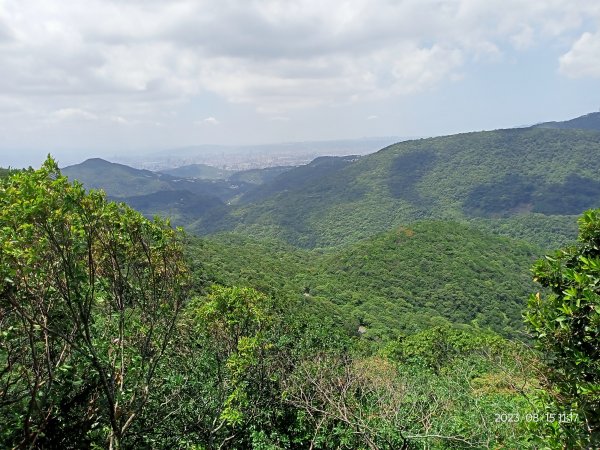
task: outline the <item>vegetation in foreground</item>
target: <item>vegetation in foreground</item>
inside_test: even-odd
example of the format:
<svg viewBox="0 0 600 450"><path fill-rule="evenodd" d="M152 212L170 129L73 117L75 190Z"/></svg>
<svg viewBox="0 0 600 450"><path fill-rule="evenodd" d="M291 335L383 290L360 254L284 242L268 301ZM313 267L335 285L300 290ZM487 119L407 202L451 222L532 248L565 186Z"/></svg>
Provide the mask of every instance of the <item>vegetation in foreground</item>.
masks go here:
<svg viewBox="0 0 600 450"><path fill-rule="evenodd" d="M319 298L280 295L283 272L272 273L275 288L263 292L248 285L217 285L203 274L201 253L186 264L182 236L163 221L149 221L125 205L107 202L104 195L67 182L51 159L38 171L17 172L0 183L0 446L10 448L257 448L385 449L412 448L583 448L599 444L598 348L600 321L597 306L600 265L600 211L590 211L582 218L579 244L534 266L535 278L549 290L531 297L526 316L537 350L482 327L447 322L375 341L348 332L336 317L337 306L319 311Z"/></svg>

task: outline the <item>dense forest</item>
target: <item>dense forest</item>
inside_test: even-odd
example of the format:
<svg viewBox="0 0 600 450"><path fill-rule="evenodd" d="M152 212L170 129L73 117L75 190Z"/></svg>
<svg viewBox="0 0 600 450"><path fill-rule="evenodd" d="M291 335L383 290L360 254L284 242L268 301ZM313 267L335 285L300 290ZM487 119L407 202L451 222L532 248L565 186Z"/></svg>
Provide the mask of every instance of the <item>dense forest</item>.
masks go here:
<svg viewBox="0 0 600 450"><path fill-rule="evenodd" d="M590 155L599 147L597 132L572 130L560 123L529 128L467 134L399 143L368 157L321 157L306 165L231 172L197 164L158 174L96 159L63 170L74 182L67 180L50 157L41 170L0 171L2 208L0 394L0 445L7 447L70 448L462 448L553 448L589 446L598 441L598 315L596 308L598 213L591 210L580 219L580 241L575 245L576 216L600 200L600 180ZM165 217L193 232L214 233L201 238L134 210ZM547 250L565 244L571 246L535 263ZM588 126L596 116L581 118Z"/></svg>
<svg viewBox="0 0 600 450"><path fill-rule="evenodd" d="M535 288L528 271L539 251L535 246L486 233L455 222L419 222L408 228L400 227L361 242L326 251L310 251L293 247L275 240L258 240L239 234L223 233L207 239L190 239L188 249L191 259L202 254L202 275L219 284L248 284L270 294L284 294L291 297L301 295L306 302L312 301L332 308L355 330L360 327L364 338L375 340L392 337L402 332L427 328L427 324L444 322L477 324L506 336L523 336L521 314L527 295Z"/></svg>
<svg viewBox="0 0 600 450"><path fill-rule="evenodd" d="M578 242L534 264L534 284L527 271L541 251L536 245L497 236L464 223L423 220L332 249L299 249L279 240L227 233L201 239L175 229L162 219L149 220L123 203L110 202L102 191L90 191L63 176L51 158L39 169L3 173L0 194L0 446L8 448L219 448L246 449L591 448L600 444L600 382L598 284L600 277L600 210L590 210L581 217Z"/></svg>
<svg viewBox="0 0 600 450"><path fill-rule="evenodd" d="M600 450L600 0L256 0L246 1L170 0L0 0L0 450Z"/></svg>

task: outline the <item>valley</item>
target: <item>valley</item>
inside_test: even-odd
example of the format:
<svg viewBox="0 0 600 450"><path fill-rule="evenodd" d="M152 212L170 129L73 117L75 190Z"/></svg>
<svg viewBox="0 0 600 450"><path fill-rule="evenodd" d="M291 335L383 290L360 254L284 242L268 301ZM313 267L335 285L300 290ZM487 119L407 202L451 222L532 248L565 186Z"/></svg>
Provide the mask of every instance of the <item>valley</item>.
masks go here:
<svg viewBox="0 0 600 450"><path fill-rule="evenodd" d="M240 283L279 295L308 297L320 304L328 304L352 330L365 326L367 338L391 337L404 329L421 330L438 320L454 323L476 323L510 337L522 332L521 314L527 294L534 289L529 273L531 264L548 250L575 241L577 216L600 202L600 132L600 112L562 123L542 124L533 127L479 132L402 142L365 156L324 156L297 167L277 167L227 172L198 164L154 173L96 159L63 169L64 174L83 183L87 188L104 190L110 199L125 202L149 217L162 216L196 236L193 246L222 246L205 263L218 265L222 284ZM271 248L288 249L278 257Z"/></svg>
<svg viewBox="0 0 600 450"><path fill-rule="evenodd" d="M234 1L0 0L0 450L600 450L600 4L591 1L357 0Z"/></svg>
<svg viewBox="0 0 600 450"><path fill-rule="evenodd" d="M544 350L559 356L565 376L597 376L594 323L581 309L599 295L585 284L596 277L600 195L600 131L591 127L599 118L594 114L576 120L522 128L468 133L396 143L369 155L321 156L304 165L258 168L236 171L195 164L153 172L95 158L60 170L50 157L40 169L0 171L2 212L3 316L9 330L0 336L4 404L14 412L28 405L19 392L33 390L50 406L46 416L22 412L46 432L41 442L61 441L71 448L76 439L97 439L93 421L112 417L110 437L134 449L139 443L165 448L208 443L206 448L452 448L457 440L469 447L523 448L545 442L578 446L596 439L597 428L588 431L577 420L546 429L546 422L494 422L507 411L518 417L540 417L545 407L583 416L594 426L598 418L593 383L562 401L549 398L570 382L553 376L553 359L545 359ZM110 384L94 386L90 378L127 368L128 391L119 391L135 428L120 430L117 406L98 400L99 415L80 414L93 391L101 398L117 395ZM40 353L23 351L22 341L39 339L38 332L47 335L39 344L56 370L39 375L58 380L56 385L27 385L14 374L35 365ZM5 416L0 442L13 442L19 434L19 416ZM161 412L175 396L179 405L163 424ZM52 413L52 395L62 399L64 413ZM581 341L565 331L577 328L585 322ZM565 249L544 260L539 258L558 246ZM64 422L60 427L45 417L57 416ZM571 371L571 347L579 368ZM542 305L563 302L552 310ZM96 346L108 349L106 358Z"/></svg>

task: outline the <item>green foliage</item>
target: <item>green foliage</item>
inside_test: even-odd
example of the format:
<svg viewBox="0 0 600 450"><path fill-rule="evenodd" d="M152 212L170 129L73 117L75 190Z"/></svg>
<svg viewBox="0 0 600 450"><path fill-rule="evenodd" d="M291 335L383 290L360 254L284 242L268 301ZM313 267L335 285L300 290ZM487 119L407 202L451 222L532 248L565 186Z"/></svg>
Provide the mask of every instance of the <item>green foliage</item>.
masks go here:
<svg viewBox="0 0 600 450"><path fill-rule="evenodd" d="M548 407L556 415L575 416L576 420L553 421L554 428L549 427L543 430L549 437L570 447L585 447L600 444L600 230L600 210L589 210L579 219L580 230L577 245L566 248L536 263L533 269L535 280L552 292L547 295L535 294L530 297L526 315L526 321L547 361L549 369L548 390Z"/></svg>
<svg viewBox="0 0 600 450"><path fill-rule="evenodd" d="M526 271L540 251L526 244L494 236L454 222L421 222L409 227L401 227L355 244L324 252L297 249L275 240L258 240L234 234L223 234L207 239L188 241L189 260L200 260L196 271L209 281L231 286L246 285L272 296L300 301L317 314L325 313L354 333L361 327L365 337L375 340L386 339L401 331L414 332L428 327L437 322L476 323L482 328L490 327L506 336L515 336L522 327L521 314L526 296L533 286Z"/></svg>
<svg viewBox="0 0 600 450"><path fill-rule="evenodd" d="M179 324L178 345L171 348L158 372L164 382L151 396L150 406L140 421L139 434L144 442L154 448L167 448L200 445L210 448L303 448L301 444L294 446L292 441L305 442L304 434L312 432L303 428L298 410L283 401L282 381L297 363L315 353L330 350L342 351L350 345L350 339L325 316L318 317L305 311L302 304L269 297L251 288L215 286L204 296L196 298L188 304ZM168 421L163 420L164 415L155 412L165 410L165 404L170 412Z"/></svg>
<svg viewBox="0 0 600 450"><path fill-rule="evenodd" d="M251 385L254 380L261 377L253 376L259 365L260 361L270 349L265 334L275 321L273 307L267 297L252 289L235 287L229 288L214 286L206 301L198 307L198 321L204 329L208 325L208 332L220 348L216 352L221 353L228 376L227 384L228 392L220 418L230 425L238 426L245 422L246 411L251 407L250 398L264 387Z"/></svg>
<svg viewBox="0 0 600 450"><path fill-rule="evenodd" d="M590 179L582 177L576 174L572 174L567 177L563 183L559 183L549 184L535 194L533 210L539 212L546 214L578 214L587 209L596 206L600 197L600 182Z"/></svg>
<svg viewBox="0 0 600 450"><path fill-rule="evenodd" d="M292 169L292 166L277 166L273 167L269 167L258 169L250 169L237 172L228 177L230 182L237 183L241 182L256 185L260 185L273 180L282 174Z"/></svg>
<svg viewBox="0 0 600 450"><path fill-rule="evenodd" d="M8 177L13 171L12 169L8 168L4 168L0 167L0 179L3 179Z"/></svg>
<svg viewBox="0 0 600 450"><path fill-rule="evenodd" d="M565 246L573 243L577 235L577 216L560 216L552 215L548 216L536 213L503 218L477 218L470 221L470 223L480 229L504 236L511 237L531 243L546 251L559 247Z"/></svg>
<svg viewBox="0 0 600 450"><path fill-rule="evenodd" d="M155 370L170 341L186 290L186 272L177 233L162 221L150 222L123 204L108 203L102 193L85 191L79 183L70 184L50 157L40 169L15 173L0 184L0 361L0 445L4 447L23 446L74 448L108 441L113 448L127 443L130 428L147 403L149 392L155 385Z"/></svg>
<svg viewBox="0 0 600 450"><path fill-rule="evenodd" d="M393 145L374 154L356 159L325 163L317 160L309 165L293 169L274 180L241 195L239 202L219 215L202 217L193 227L197 232L206 233L223 230L233 230L254 236L274 237L305 248L329 247L353 242L385 231L395 226L425 219L469 221L479 226L489 223L486 229L496 230L495 222L507 219L532 223L541 215L559 216L559 220L600 203L600 164L595 156L599 148L597 132L530 128L471 133L403 142ZM548 248L556 242L564 242L576 238L572 230L552 226L553 219L539 222L542 233L528 233L520 226L513 235L510 226L501 231L508 236L533 239L536 244Z"/></svg>
<svg viewBox="0 0 600 450"><path fill-rule="evenodd" d="M535 125L535 127L544 128L571 129L582 129L589 130L600 131L600 112L594 112L570 120L558 122L548 122L542 123Z"/></svg>
<svg viewBox="0 0 600 450"><path fill-rule="evenodd" d="M447 222L422 222L410 227L400 227L394 230L323 256L306 282L313 296L330 299L368 328L365 336L379 337L387 330L416 331L431 324L431 317L442 317L454 323L477 323L483 327L490 327L506 336L514 336L519 330L523 299L532 285L526 275L526 271L537 253L536 249L525 244L490 235L457 223Z"/></svg>
<svg viewBox="0 0 600 450"><path fill-rule="evenodd" d="M395 360L413 365L418 365L439 373L441 369L454 363L475 351L479 354L501 352L507 341L491 331L485 331L464 325L458 326L443 325L429 328L418 333L406 336L402 336L395 341L391 342L384 347L384 353L392 356Z"/></svg>
<svg viewBox="0 0 600 450"><path fill-rule="evenodd" d="M492 235L485 230L531 239L545 246L568 235L570 216L514 212L546 195L593 201L597 174L582 169L580 179L570 175L590 149L590 134L542 130L514 130L417 141L393 146L367 158L321 158L299 171L292 170L255 190L253 204L212 212L229 227L231 217L247 222L238 233L223 233L204 240L187 236L184 250L177 231L161 220L150 222L123 204L108 203L103 194L68 182L50 158L39 171L19 171L0 183L0 446L49 448L348 449L553 448L592 445L598 432L598 287L600 275L600 209L582 217L580 243L535 266L536 279L548 290L531 298L527 318L545 361L524 345L506 339L518 337L522 300L533 288L525 272L540 251L530 244ZM533 183L526 200L515 197L536 171L551 167L539 162L541 142L549 146L548 156L562 158L556 147L572 137L571 158L541 183ZM512 178L468 146L474 142L508 166L518 160L522 171ZM462 179L451 186L441 167L461 166ZM297 249L274 236L308 247L347 242L343 247ZM464 200L475 203L480 217L466 218ZM184 193L154 195L166 206ZM569 412L579 413L579 420L565 421ZM269 238L247 237L252 229Z"/></svg>
<svg viewBox="0 0 600 450"><path fill-rule="evenodd" d="M533 410L525 395L531 394L534 388L531 370L534 358L524 347L510 343L496 335L469 328L441 327L406 337L390 344L379 355L369 356L333 353L316 355L298 365L286 383L288 401L307 412L306 419L316 428L310 442L314 448L382 449L393 448L527 448L527 438L524 425ZM442 359L434 361L429 356L442 348L449 352ZM501 419L508 416L515 420Z"/></svg>
<svg viewBox="0 0 600 450"><path fill-rule="evenodd" d="M469 194L465 203L465 207L470 214L476 216L509 216L520 210L524 210L531 209L532 194L536 186L525 177L511 173L503 178L493 183L478 185Z"/></svg>
<svg viewBox="0 0 600 450"><path fill-rule="evenodd" d="M173 176L188 178L193 178L211 180L224 180L230 177L234 172L224 169L222 169L204 164L192 164L190 165L183 166L175 168L163 170L162 172Z"/></svg>

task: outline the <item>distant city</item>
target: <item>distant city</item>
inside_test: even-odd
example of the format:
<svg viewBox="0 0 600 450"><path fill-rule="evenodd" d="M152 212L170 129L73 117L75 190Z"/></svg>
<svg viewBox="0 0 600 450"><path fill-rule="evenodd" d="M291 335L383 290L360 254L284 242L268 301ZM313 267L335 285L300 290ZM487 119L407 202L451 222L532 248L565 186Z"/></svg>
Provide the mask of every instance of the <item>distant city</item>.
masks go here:
<svg viewBox="0 0 600 450"><path fill-rule="evenodd" d="M386 137L368 138L353 140L316 141L246 146L221 146L213 145L193 146L174 149L142 155L115 156L109 160L134 167L156 171L193 164L204 164L227 170L242 170L280 166L295 166L308 163L317 157L324 156L364 155L375 152L389 145L409 139L405 137Z"/></svg>

